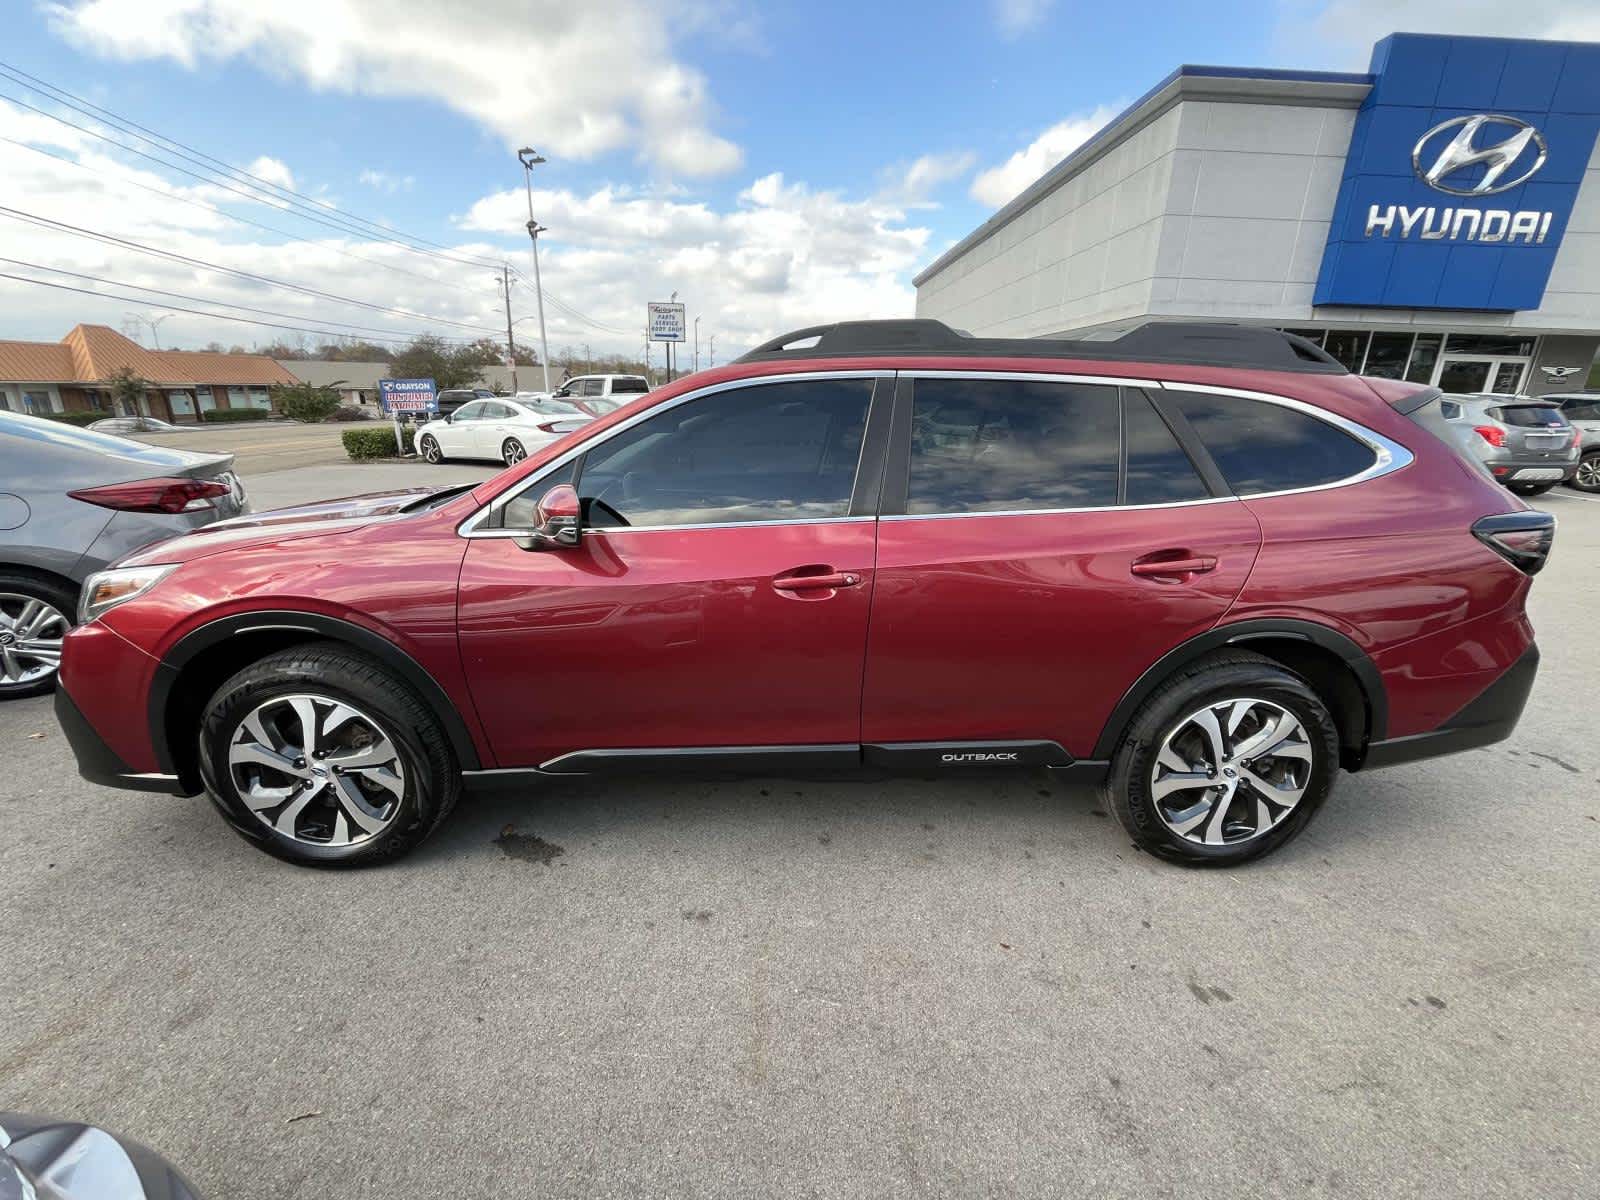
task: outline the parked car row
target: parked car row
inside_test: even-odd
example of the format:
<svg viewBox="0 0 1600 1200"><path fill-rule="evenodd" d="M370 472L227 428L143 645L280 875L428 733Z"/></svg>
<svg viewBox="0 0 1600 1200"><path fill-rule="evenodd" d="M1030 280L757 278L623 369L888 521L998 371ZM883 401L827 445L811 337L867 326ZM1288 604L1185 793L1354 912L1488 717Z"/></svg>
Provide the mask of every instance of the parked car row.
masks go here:
<svg viewBox="0 0 1600 1200"><path fill-rule="evenodd" d="M421 432L439 455L458 437L515 465L478 486L407 492L235 519L145 548L85 582L79 624L65 639L56 711L85 777L111 786L210 796L234 828L263 850L297 863L339 867L386 861L410 851L446 819L465 781L643 770L1038 767L1099 788L1138 846L1175 860L1231 865L1274 850L1304 830L1342 770L1364 770L1490 744L1515 728L1538 665L1525 599L1551 548L1555 522L1507 493L1463 442L1434 388L1356 377L1314 344L1266 329L1166 323L1086 342L975 339L930 321L848 323L794 332L712 372L690 377L560 437L553 418L517 401L477 398Z"/></svg>

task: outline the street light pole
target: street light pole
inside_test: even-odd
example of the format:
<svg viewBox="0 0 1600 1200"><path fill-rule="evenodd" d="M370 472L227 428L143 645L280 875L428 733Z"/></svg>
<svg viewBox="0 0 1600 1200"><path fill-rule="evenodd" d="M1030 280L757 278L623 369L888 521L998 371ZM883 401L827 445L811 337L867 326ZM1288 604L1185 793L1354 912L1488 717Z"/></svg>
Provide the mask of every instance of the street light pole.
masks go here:
<svg viewBox="0 0 1600 1200"><path fill-rule="evenodd" d="M529 217L527 227L532 243L536 292L541 344L541 365L543 370L544 390L550 393L549 360L538 249L538 234L548 231L534 220L531 190L532 166L548 161L531 148L525 147L518 151L518 159L524 165Z"/></svg>
<svg viewBox="0 0 1600 1200"><path fill-rule="evenodd" d="M715 366L714 358L715 334L709 335L708 356L708 369Z"/></svg>

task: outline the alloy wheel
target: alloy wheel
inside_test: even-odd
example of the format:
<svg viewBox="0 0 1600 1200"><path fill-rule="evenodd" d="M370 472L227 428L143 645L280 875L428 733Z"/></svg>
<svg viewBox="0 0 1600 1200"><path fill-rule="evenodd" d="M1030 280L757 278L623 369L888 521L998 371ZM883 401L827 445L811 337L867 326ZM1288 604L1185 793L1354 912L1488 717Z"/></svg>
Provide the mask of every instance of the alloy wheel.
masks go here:
<svg viewBox="0 0 1600 1200"><path fill-rule="evenodd" d="M1315 763L1315 752L1299 719L1281 705L1263 699L1236 698L1211 703L1178 721L1163 741L1150 776L1151 797L1158 815L1171 831L1189 842L1212 846L1235 845L1257 839L1278 825L1295 809L1307 789Z"/></svg>
<svg viewBox="0 0 1600 1200"><path fill-rule="evenodd" d="M19 593L0 592L0 687L32 685L52 676L59 669L63 639L70 626L68 618L50 604L35 597Z"/></svg>
<svg viewBox="0 0 1600 1200"><path fill-rule="evenodd" d="M503 460L507 466L513 466L527 458L527 452L521 442L515 439L507 439L502 448Z"/></svg>
<svg viewBox="0 0 1600 1200"><path fill-rule="evenodd" d="M321 846L354 846L384 833L395 819L405 792L405 775L396 744L373 717L344 701L316 694L278 696L257 706L240 720L229 740L228 767L241 800L263 824L294 841Z"/></svg>
<svg viewBox="0 0 1600 1200"><path fill-rule="evenodd" d="M422 456L427 463L434 464L440 463L442 456L438 443L432 436L424 436L421 444Z"/></svg>
<svg viewBox="0 0 1600 1200"><path fill-rule="evenodd" d="M1592 455L1583 459L1580 463L1573 478L1574 484L1579 488L1586 491L1600 491L1600 455Z"/></svg>

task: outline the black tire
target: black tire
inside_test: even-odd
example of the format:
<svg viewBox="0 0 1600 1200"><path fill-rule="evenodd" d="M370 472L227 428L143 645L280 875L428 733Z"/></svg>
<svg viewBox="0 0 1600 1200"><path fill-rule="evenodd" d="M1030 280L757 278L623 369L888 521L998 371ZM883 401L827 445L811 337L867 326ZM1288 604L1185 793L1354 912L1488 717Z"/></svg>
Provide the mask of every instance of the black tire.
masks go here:
<svg viewBox="0 0 1600 1200"><path fill-rule="evenodd" d="M1591 494L1600 493L1600 450L1591 450L1582 456L1577 473L1568 481L1568 485L1576 490Z"/></svg>
<svg viewBox="0 0 1600 1200"><path fill-rule="evenodd" d="M55 581L21 571L0 568L0 595L23 597L41 602L65 618L68 627L75 623L78 597L75 591ZM23 682L19 679L6 683L4 668L0 665L0 701L16 699L47 693L54 689L57 673L54 669L40 678ZM17 634L3 617L6 607L18 607L10 601L0 605L0 643Z"/></svg>
<svg viewBox="0 0 1600 1200"><path fill-rule="evenodd" d="M506 466L513 466L527 458L527 451L519 439L513 437L505 440L502 446L502 459Z"/></svg>
<svg viewBox="0 0 1600 1200"><path fill-rule="evenodd" d="M1105 799L1139 848L1177 863L1230 867L1272 852L1291 840L1308 824L1329 793L1338 769L1339 737L1328 709L1307 682L1272 660L1250 652L1228 651L1209 656L1177 672L1134 715L1113 757L1110 774L1103 790ZM1183 725L1187 716L1206 706L1242 698L1261 699L1286 710L1299 721L1312 755L1303 794L1298 803L1265 832L1240 841L1217 845L1201 845L1175 832L1162 817L1152 795L1152 777L1165 739ZM1238 796L1251 797L1241 785Z"/></svg>
<svg viewBox="0 0 1600 1200"><path fill-rule="evenodd" d="M418 444L419 453L423 460L431 465L441 465L445 460L438 443L432 435L424 435Z"/></svg>
<svg viewBox="0 0 1600 1200"><path fill-rule="evenodd" d="M414 849L438 827L453 808L461 791L460 769L441 726L426 704L408 687L375 662L339 644L326 642L297 646L260 660L225 681L208 702L199 736L200 772L209 796L237 831L267 853L299 865L325 868L366 866L394 860ZM309 692L351 705L376 719L395 748L404 771L404 792L384 831L345 846L313 844L279 832L248 808L227 765L230 740L243 719L259 705L279 697Z"/></svg>
<svg viewBox="0 0 1600 1200"><path fill-rule="evenodd" d="M1553 482L1548 483L1528 484L1514 483L1507 485L1515 494L1529 497L1541 495L1550 491L1557 485Z"/></svg>

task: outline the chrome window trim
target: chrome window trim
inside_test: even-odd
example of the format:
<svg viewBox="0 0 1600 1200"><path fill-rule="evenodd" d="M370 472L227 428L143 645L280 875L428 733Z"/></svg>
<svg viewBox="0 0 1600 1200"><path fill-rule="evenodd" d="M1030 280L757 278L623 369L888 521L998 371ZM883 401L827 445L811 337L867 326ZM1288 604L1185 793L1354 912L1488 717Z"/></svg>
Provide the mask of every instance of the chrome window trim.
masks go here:
<svg viewBox="0 0 1600 1200"><path fill-rule="evenodd" d="M1190 384L1170 381L1161 383L1162 390L1183 391L1229 396L1273 404L1291 409L1335 427L1366 445L1375 455L1373 464L1364 470L1345 478L1307 487L1242 494L1239 499L1262 499L1332 490L1375 479L1411 465L1415 458L1412 452L1403 445L1356 422L1323 408L1286 396L1218 385Z"/></svg>
<svg viewBox="0 0 1600 1200"><path fill-rule="evenodd" d="M1139 387L1161 387L1160 381L1144 378L1073 373L1069 374L1007 370L1003 371L944 369L919 369L901 369L896 374L901 378L966 378L988 380L1001 380Z"/></svg>
<svg viewBox="0 0 1600 1200"><path fill-rule="evenodd" d="M467 518L457 528L458 535L468 538L518 537L528 534L528 529L479 529L495 513L552 472L645 420L685 403L728 390L779 383L839 379L878 379L895 377L893 368L811 372L795 371L745 377L700 387L648 408L603 431L596 437L585 439ZM643 531L772 526L877 519L873 517L845 517L769 521L727 522L662 526L615 527L609 530L627 529Z"/></svg>

